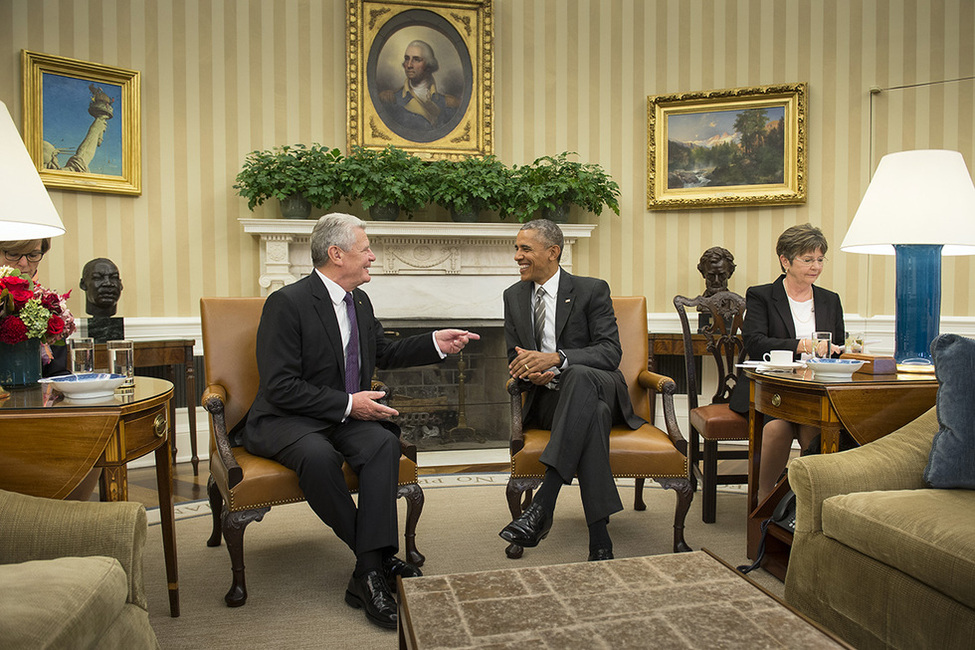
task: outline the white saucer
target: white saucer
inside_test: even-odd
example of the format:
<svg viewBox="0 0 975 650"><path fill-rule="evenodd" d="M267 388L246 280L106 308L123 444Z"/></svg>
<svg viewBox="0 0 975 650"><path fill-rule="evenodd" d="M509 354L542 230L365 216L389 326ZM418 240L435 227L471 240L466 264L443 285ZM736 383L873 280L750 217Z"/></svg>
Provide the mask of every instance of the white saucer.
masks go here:
<svg viewBox="0 0 975 650"><path fill-rule="evenodd" d="M801 362L791 362L783 364L774 364L770 362L764 362L764 361L758 364L757 369L760 371L782 371L799 369L805 367L805 363Z"/></svg>
<svg viewBox="0 0 975 650"><path fill-rule="evenodd" d="M780 371L793 370L806 367L804 362L791 362L784 364L774 364L770 362L762 361L747 361L736 365L737 367L748 368L760 371Z"/></svg>

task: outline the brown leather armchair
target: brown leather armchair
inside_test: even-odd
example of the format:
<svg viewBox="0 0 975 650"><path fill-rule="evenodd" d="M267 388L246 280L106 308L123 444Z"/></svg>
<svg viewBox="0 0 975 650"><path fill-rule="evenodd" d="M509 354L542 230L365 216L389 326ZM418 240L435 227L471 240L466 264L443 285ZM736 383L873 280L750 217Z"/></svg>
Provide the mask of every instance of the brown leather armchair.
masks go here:
<svg viewBox="0 0 975 650"><path fill-rule="evenodd" d="M649 352L646 301L643 296L631 297L612 297L623 353L620 368L626 380L635 413L649 422L652 404L650 390L662 394L666 432L648 423L634 431L624 425L614 426L610 434L610 465L614 477L636 478L634 510L646 510L642 495L645 479L652 478L665 488L673 489L677 494L674 523L673 552L691 551L683 535L684 523L693 495L689 477L686 443L678 428L673 401L676 385L671 378L648 371ZM511 400L511 473L507 486L506 495L512 518L518 518L530 504L533 490L540 485L546 467L538 460L550 437L550 431L539 429L522 429L522 394L526 384L510 379L507 385ZM523 547L511 543L506 550L507 556L513 559L522 557Z"/></svg>
<svg viewBox="0 0 975 650"><path fill-rule="evenodd" d="M688 388L689 436L689 455L692 486L696 491L696 479L700 474L702 485L702 520L706 523L715 523L717 485L748 483L747 473L717 474L718 459L748 459L748 448L718 450L719 442L734 440L748 440L748 418L731 410L728 403L737 380L736 365L744 360L746 354L740 333L745 310L745 300L738 294L723 290L708 297L702 296L690 299L677 295L673 300L681 321ZM686 308L693 308L710 316L709 323L700 333L705 336L707 352L715 359L718 380L716 391L709 404L698 406L698 393L700 386L696 373L690 328ZM701 448L703 438L703 454Z"/></svg>
<svg viewBox="0 0 975 650"><path fill-rule="evenodd" d="M260 521L272 506L302 501L304 497L294 472L273 460L248 453L243 447L232 447L228 434L245 416L257 393L259 378L256 360L256 337L264 302L264 298L201 298L201 317L207 387L201 400L210 415L211 440L210 445L208 491L213 517L213 529L207 545L219 546L222 534L226 541L232 564L233 583L225 598L229 607L242 606L247 600L243 556L243 532L251 521ZM405 535L406 560L420 567L426 558L416 549L415 532L424 501L423 493L417 482L416 447L402 442L403 452L400 463L398 496L407 499ZM350 491L355 492L359 486L357 477L346 463L343 468Z"/></svg>

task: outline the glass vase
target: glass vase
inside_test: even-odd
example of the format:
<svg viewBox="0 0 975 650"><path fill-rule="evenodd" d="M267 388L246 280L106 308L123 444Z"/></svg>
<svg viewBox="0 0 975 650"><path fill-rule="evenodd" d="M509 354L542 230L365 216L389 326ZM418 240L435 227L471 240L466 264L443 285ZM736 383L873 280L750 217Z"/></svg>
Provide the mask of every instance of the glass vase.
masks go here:
<svg viewBox="0 0 975 650"><path fill-rule="evenodd" d="M0 344L0 385L8 388L13 387L23 387L35 385L41 377L40 339L30 339L16 344Z"/></svg>

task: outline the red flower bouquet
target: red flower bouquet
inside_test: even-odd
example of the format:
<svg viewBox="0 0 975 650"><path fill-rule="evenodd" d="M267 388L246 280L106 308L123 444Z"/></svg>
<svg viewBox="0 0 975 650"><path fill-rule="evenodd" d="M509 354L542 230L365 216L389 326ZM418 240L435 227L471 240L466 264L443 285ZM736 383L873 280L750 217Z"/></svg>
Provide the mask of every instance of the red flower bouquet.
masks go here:
<svg viewBox="0 0 975 650"><path fill-rule="evenodd" d="M10 267L0 267L0 343L13 345L32 339L39 339L42 343L63 345L65 340L75 329L74 319L67 307L66 301L71 293L59 294L42 286L17 270Z"/></svg>

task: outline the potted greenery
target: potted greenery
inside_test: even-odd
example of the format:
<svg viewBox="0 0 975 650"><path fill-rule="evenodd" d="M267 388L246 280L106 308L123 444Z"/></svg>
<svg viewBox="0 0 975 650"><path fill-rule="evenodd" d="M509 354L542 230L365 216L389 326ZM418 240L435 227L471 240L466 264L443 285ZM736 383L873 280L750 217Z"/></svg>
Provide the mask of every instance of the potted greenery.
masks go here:
<svg viewBox="0 0 975 650"><path fill-rule="evenodd" d="M362 207L368 210L373 219L395 220L401 208L407 212L408 217L412 218L412 211L427 203L430 196L430 171L427 163L418 157L402 149L390 145L378 151L356 145L340 164L344 195L348 201L361 200Z"/></svg>
<svg viewBox="0 0 975 650"><path fill-rule="evenodd" d="M471 222L477 221L478 213L484 210L494 210L503 211L505 201L510 185L510 170L493 155L482 157L468 157L457 161L441 160L430 163L431 179L431 201L450 210L454 221Z"/></svg>
<svg viewBox="0 0 975 650"><path fill-rule="evenodd" d="M530 165L514 168L515 194L512 211L516 211L523 222L540 209L545 217L558 221L565 221L570 203L598 215L605 205L620 215L619 201L620 193L618 184L597 163L582 163L569 160L568 156L575 152L563 152L555 156L544 156L537 159Z"/></svg>
<svg viewBox="0 0 975 650"><path fill-rule="evenodd" d="M311 205L324 209L339 201L343 194L338 166L342 158L341 151L315 144L308 148L303 144L281 146L261 151L253 151L246 156L242 169L236 178L234 188L240 196L248 199L248 208L252 210L272 197L281 201L282 214L286 217L306 219L310 214Z"/></svg>

